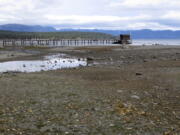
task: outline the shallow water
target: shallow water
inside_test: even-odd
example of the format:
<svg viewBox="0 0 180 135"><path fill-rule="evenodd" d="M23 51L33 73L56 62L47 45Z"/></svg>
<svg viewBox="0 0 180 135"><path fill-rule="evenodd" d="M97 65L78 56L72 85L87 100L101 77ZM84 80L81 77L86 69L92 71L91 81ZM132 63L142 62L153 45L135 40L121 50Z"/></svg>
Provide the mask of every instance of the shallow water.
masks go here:
<svg viewBox="0 0 180 135"><path fill-rule="evenodd" d="M180 45L180 40L178 39L134 39L133 41L133 45L152 45L156 44L167 45Z"/></svg>
<svg viewBox="0 0 180 135"><path fill-rule="evenodd" d="M63 54L57 54L59 55L45 56L43 60L24 61L12 61L0 63L0 71L1 73L8 72L28 72L26 73L32 72L36 72L45 71L61 69L66 68L73 68L83 66L87 66L87 61L83 59L71 58L63 58L61 57L65 55Z"/></svg>

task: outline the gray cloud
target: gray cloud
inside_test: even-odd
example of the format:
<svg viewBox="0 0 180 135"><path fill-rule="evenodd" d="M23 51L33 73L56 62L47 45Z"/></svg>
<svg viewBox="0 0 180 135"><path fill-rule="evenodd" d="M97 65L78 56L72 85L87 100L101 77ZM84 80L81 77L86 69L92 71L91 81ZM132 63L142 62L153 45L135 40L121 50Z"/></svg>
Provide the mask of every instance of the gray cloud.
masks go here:
<svg viewBox="0 0 180 135"><path fill-rule="evenodd" d="M93 28L116 29L148 29L146 28L155 29L171 29L173 30L180 29L180 9L179 11L180 4L180 0L154 0L156 1L148 0L0 0L0 24L15 23L34 25L38 24L41 25L52 25L58 28Z"/></svg>

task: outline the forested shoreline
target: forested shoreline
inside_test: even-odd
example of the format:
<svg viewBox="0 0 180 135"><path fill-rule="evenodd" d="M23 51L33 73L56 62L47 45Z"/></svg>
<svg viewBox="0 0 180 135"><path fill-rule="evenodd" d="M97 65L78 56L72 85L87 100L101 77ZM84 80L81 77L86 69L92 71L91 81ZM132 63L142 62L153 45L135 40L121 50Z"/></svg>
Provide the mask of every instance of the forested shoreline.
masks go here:
<svg viewBox="0 0 180 135"><path fill-rule="evenodd" d="M21 32L5 31L0 31L0 39L37 39L35 38L40 39L87 39L100 40L107 39L105 40L111 39L115 39L116 37L109 34L102 33L96 32L77 32L73 31L72 33L72 31L68 32Z"/></svg>

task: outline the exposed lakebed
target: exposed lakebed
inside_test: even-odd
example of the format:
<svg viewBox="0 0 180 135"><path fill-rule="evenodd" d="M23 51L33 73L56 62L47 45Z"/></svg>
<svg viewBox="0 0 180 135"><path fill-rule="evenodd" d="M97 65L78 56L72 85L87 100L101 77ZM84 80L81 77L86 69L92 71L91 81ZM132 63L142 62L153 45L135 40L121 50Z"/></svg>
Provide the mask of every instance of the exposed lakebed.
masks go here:
<svg viewBox="0 0 180 135"><path fill-rule="evenodd" d="M12 61L4 62L0 63L0 73L9 72L28 72L26 73L34 72L47 71L52 70L56 70L66 68L73 68L83 66L87 66L87 60L85 59L68 57L64 54L57 54L55 55L51 55L45 56L42 60L38 60L20 61Z"/></svg>

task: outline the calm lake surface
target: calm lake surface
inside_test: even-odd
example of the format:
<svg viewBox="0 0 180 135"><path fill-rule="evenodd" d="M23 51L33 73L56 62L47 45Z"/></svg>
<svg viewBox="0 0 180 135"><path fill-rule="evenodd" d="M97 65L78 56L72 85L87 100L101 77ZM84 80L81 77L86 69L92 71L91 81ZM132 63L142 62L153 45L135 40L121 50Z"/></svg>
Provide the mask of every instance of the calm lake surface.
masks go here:
<svg viewBox="0 0 180 135"><path fill-rule="evenodd" d="M156 44L167 45L180 45L180 39L134 39L133 41L133 45L152 45Z"/></svg>

